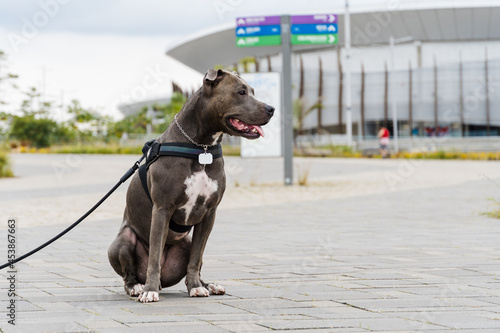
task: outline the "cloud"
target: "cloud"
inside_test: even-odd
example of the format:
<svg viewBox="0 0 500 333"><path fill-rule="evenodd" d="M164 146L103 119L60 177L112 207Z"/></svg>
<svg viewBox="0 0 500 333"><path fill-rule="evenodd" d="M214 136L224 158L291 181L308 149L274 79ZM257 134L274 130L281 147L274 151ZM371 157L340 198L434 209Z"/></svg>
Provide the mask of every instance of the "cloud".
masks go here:
<svg viewBox="0 0 500 333"><path fill-rule="evenodd" d="M310 0L305 3L300 1L294 2L282 0L271 1L265 0L201 0L179 1L151 0L134 1L130 0L106 0L100 1L68 0L25 0L21 1L0 1L0 26L6 30L17 32L21 30L25 19L32 20L34 15L38 12L59 7L57 14L50 21L44 29L48 32L69 32L87 34L155 35L186 34L194 32L226 22L233 21L238 16L269 15L309 12L317 9L320 13L327 7L336 6L341 9L345 0L337 0L326 5L324 0ZM374 0L357 0L361 2Z"/></svg>
<svg viewBox="0 0 500 333"><path fill-rule="evenodd" d="M183 3L170 1L158 0L128 1L109 0L100 2L90 1L64 0L26 0L17 2L11 1L0 3L0 27L13 32L20 32L26 19L31 22L38 12L56 11L57 12L44 29L48 32L72 32L86 34L112 34L135 35L164 35L184 33L190 33L213 24L214 19L219 20L212 5L212 1L195 0Z"/></svg>
<svg viewBox="0 0 500 333"><path fill-rule="evenodd" d="M105 114L118 116L117 103L132 102L153 97L166 96L170 93L172 77L179 84L190 90L199 87L202 78L201 74L194 71L164 55L165 45L170 42L171 38L156 36L137 36L101 35L49 32L45 32L24 45L14 57L9 58L9 71L20 75L18 83L20 87L19 91L9 91L8 110L15 111L21 103L25 91L34 86L40 91L45 90L44 98L58 104L62 101L66 104L72 99L79 99L85 107L91 107ZM138 89L146 84L146 90Z"/></svg>
<svg viewBox="0 0 500 333"><path fill-rule="evenodd" d="M170 90L170 79L174 78L176 82L189 90L199 87L200 74L165 56L166 46L175 39L226 22L233 22L236 16L277 15L286 13L325 12L325 0L310 0L303 2L256 0L201 0L181 1L147 0L140 1L120 0L86 1L82 0L25 0L21 1L0 1L0 50L8 52L9 64L2 63L12 72L20 75L18 82L21 90L7 93L10 101L9 109L18 108L23 97L21 92L35 86L40 90L45 89L46 97L58 103L63 99L66 103L73 98L79 99L83 105L99 109L108 114L116 115L116 104L127 100L126 96L141 91L140 86L148 82L147 74L153 71L165 73L164 80L157 85L148 84L147 96L166 95ZM327 3L330 9L335 6L341 10L344 0ZM356 0L357 6L372 0ZM0 92L5 95L5 87L0 87ZM42 74L45 70L45 80Z"/></svg>

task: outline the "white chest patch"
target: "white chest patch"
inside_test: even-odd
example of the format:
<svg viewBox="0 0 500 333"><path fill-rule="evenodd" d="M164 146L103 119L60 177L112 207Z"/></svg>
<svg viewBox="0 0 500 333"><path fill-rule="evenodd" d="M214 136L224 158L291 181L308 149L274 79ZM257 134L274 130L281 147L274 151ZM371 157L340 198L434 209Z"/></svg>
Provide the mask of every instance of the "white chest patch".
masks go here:
<svg viewBox="0 0 500 333"><path fill-rule="evenodd" d="M186 222L187 221L196 203L199 196L203 196L205 198L205 202L211 195L217 191L218 187L218 182L208 177L205 171L200 171L193 174L184 181L186 188L185 192L188 199L185 205L179 208L184 209L186 218Z"/></svg>
<svg viewBox="0 0 500 333"><path fill-rule="evenodd" d="M218 144L217 143L217 142L219 138L223 133L224 132L218 132L216 133L212 136L213 140L212 145Z"/></svg>

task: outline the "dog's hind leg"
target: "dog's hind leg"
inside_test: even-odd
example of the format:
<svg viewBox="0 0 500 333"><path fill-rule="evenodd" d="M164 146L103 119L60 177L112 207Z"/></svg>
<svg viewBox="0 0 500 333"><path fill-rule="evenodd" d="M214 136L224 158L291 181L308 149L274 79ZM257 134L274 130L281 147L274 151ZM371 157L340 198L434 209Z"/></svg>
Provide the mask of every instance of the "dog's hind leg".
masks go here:
<svg viewBox="0 0 500 333"><path fill-rule="evenodd" d="M127 294L131 296L138 296L143 290L143 284L138 281L137 274L136 251L137 243L138 243L136 234L128 227L124 227L110 246L108 250L108 258L111 265L117 274L119 274L124 279L124 288Z"/></svg>

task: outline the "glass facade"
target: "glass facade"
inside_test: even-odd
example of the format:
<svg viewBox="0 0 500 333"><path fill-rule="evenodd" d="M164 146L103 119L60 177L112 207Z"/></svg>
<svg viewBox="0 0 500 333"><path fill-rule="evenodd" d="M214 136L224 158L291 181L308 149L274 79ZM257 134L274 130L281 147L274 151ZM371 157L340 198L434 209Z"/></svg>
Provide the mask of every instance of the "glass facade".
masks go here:
<svg viewBox="0 0 500 333"><path fill-rule="evenodd" d="M352 107L353 135L358 136L359 122L363 124L363 139L374 138L380 126L387 126L392 134L393 128L392 98L395 98L397 107L398 132L400 137L419 136L500 136L500 59L492 57L487 60L477 61L456 61L446 63L446 59L439 58L434 63L428 60L424 66L418 67L409 61L407 67L401 66L392 73L386 65L364 72L358 68L352 74ZM318 128L318 122L321 121L321 128L333 134L345 134L345 118L344 111L339 115L339 109L345 110L345 95L346 91L340 71L346 72L331 55L331 50L327 58L326 53L295 53L293 76L293 100L298 99L301 79L304 87L303 98L305 110L318 103L319 73L318 60L320 56L324 65L330 58L330 66L323 65L323 87L321 103L321 120L318 119L318 109L311 111L304 119L303 127L306 132L315 133ZM300 74L300 57L303 58L303 75ZM386 64L383 59L380 64Z"/></svg>

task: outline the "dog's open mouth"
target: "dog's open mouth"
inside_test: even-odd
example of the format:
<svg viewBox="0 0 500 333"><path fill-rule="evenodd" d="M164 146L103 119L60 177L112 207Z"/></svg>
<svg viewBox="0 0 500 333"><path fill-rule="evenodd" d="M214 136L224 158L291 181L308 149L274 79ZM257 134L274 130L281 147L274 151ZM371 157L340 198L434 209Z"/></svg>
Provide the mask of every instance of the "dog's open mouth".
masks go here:
<svg viewBox="0 0 500 333"><path fill-rule="evenodd" d="M256 125L250 125L236 118L228 118L228 122L233 129L238 132L243 136L245 137L252 138L264 137L264 132L262 128L260 126Z"/></svg>

